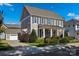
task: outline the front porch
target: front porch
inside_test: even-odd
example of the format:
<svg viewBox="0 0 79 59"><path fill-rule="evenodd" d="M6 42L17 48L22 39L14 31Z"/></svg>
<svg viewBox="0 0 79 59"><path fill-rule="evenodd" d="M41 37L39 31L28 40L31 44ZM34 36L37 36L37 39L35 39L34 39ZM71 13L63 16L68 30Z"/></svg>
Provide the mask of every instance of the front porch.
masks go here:
<svg viewBox="0 0 79 59"><path fill-rule="evenodd" d="M64 29L62 28L49 25L50 26L46 25L42 25L38 27L38 36L41 37L45 38L46 37L59 36L61 36L61 34L64 38Z"/></svg>

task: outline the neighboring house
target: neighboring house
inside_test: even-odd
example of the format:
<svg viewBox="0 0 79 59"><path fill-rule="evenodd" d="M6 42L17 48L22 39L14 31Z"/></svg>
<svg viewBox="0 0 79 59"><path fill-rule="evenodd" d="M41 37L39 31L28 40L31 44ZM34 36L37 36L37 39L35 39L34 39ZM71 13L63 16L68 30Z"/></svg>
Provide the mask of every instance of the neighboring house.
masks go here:
<svg viewBox="0 0 79 59"><path fill-rule="evenodd" d="M6 38L5 35L5 30L8 28L6 26L2 24L2 26L0 28L0 39L5 39Z"/></svg>
<svg viewBox="0 0 79 59"><path fill-rule="evenodd" d="M63 21L64 21L63 17L62 17L59 15L51 11L45 10L42 9L29 6L24 6L22 15L21 20L21 29L24 30L25 30L26 33L31 33L33 28L34 29L35 29L37 36L42 37L52 37L53 35L58 36L63 35L64 38L64 34ZM22 32L23 32L24 31L22 31Z"/></svg>
<svg viewBox="0 0 79 59"><path fill-rule="evenodd" d="M9 40L18 40L18 34L20 31L20 25L12 24L5 24L6 29L5 32L2 33L2 37L4 37L4 39Z"/></svg>
<svg viewBox="0 0 79 59"><path fill-rule="evenodd" d="M76 37L74 38L79 39L79 20L73 19L68 21L65 23L65 30L68 35L69 36Z"/></svg>

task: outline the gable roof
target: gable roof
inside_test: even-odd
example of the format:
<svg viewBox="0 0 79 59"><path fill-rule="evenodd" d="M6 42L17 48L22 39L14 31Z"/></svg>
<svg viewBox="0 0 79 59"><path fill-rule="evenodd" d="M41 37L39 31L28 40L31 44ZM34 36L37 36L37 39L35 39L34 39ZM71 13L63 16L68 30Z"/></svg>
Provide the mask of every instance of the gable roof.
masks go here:
<svg viewBox="0 0 79 59"><path fill-rule="evenodd" d="M43 17L52 18L59 19L63 19L63 17L51 11L45 10L42 9L29 6L24 6L28 11L30 14L31 15L39 16Z"/></svg>
<svg viewBox="0 0 79 59"><path fill-rule="evenodd" d="M79 23L79 20L75 19L72 19L70 20L66 22L69 23L75 24Z"/></svg>
<svg viewBox="0 0 79 59"><path fill-rule="evenodd" d="M7 28L18 29L22 28L21 27L20 25L14 24L5 24Z"/></svg>

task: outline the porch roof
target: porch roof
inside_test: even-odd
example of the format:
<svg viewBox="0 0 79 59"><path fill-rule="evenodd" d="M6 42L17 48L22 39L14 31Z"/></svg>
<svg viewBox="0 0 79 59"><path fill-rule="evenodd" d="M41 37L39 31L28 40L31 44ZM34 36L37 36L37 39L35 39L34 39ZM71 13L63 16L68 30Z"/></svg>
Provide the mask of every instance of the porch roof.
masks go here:
<svg viewBox="0 0 79 59"><path fill-rule="evenodd" d="M61 29L65 29L62 27L50 25L40 25L42 24L38 25L38 28L41 29L45 28L46 29L54 29L52 30Z"/></svg>

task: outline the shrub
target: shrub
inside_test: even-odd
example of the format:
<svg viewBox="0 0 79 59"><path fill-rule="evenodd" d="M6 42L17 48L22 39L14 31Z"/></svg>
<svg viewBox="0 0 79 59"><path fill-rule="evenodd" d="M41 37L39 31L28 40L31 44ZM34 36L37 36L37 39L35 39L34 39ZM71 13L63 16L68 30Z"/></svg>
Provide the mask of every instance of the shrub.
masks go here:
<svg viewBox="0 0 79 59"><path fill-rule="evenodd" d="M68 36L66 38L70 40L74 40L76 38Z"/></svg>
<svg viewBox="0 0 79 59"><path fill-rule="evenodd" d="M55 44L59 44L59 39L60 41L61 37L55 36L56 37L52 37L50 43Z"/></svg>
<svg viewBox="0 0 79 59"><path fill-rule="evenodd" d="M36 45L38 47L43 47L48 45L45 43Z"/></svg>
<svg viewBox="0 0 79 59"><path fill-rule="evenodd" d="M31 35L30 33L30 35L29 39L30 37L29 42L31 42L32 43L36 41L37 37L36 32L33 28Z"/></svg>
<svg viewBox="0 0 79 59"><path fill-rule="evenodd" d="M66 37L62 38L59 40L59 43L63 43L64 44L69 43L69 39Z"/></svg>
<svg viewBox="0 0 79 59"><path fill-rule="evenodd" d="M0 31L0 33L3 33L4 32L1 28Z"/></svg>
<svg viewBox="0 0 79 59"><path fill-rule="evenodd" d="M29 42L29 34L22 34L22 36L19 32L18 36L18 40L19 38L20 42Z"/></svg>
<svg viewBox="0 0 79 59"><path fill-rule="evenodd" d="M35 43L39 43L40 44L44 43L44 39L42 38L38 38L35 42Z"/></svg>

